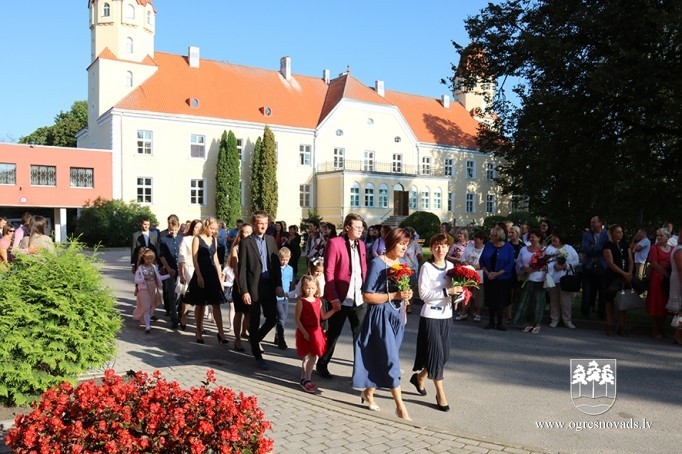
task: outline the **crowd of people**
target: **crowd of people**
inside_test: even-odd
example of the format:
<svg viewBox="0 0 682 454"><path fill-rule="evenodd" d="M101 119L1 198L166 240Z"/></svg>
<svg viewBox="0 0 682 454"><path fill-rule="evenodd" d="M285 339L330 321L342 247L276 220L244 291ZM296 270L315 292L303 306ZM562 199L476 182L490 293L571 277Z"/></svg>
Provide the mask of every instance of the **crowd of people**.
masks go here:
<svg viewBox="0 0 682 454"><path fill-rule="evenodd" d="M225 332L233 331L235 351L244 352L245 339L259 368L267 370L262 341L275 328L274 342L280 349L288 349L284 329L290 301L294 302L295 348L301 361L300 386L305 392L316 393L313 370L322 378L333 378L329 368L337 342L348 319L353 338L354 356L352 387L360 391L360 402L370 410L379 411L373 395L378 388L389 389L394 400L396 417L410 419L402 397L399 353L409 312L415 302L421 304L414 367L409 382L420 396L427 396L426 380L434 381L436 410L449 411L443 384L445 365L449 357L452 320L482 322L482 308L487 308L488 320L483 329L505 331L509 325L517 325L525 333L539 334L549 307L548 327L576 329L571 308L578 292L582 290L581 313L583 320L595 315L605 321L607 335L626 335L625 314L615 303L617 293L631 287L645 299L655 338L665 337L667 316L681 312L680 279L682 255L671 225L657 230L654 244L641 228L628 243L619 225L606 228L596 215L584 233L579 254L560 229L551 229L549 221L542 221L539 228L502 223L485 232L441 225L440 232L425 242L431 252L425 262L417 231L383 225L367 226L359 215L348 214L339 233L334 225L310 220L306 223L307 237L304 243L297 227L271 221L266 212L255 212L249 224L240 220L231 231L214 218L181 223L171 214L166 231L154 232L145 218L131 240L131 260L138 302L133 317L142 321L146 332L150 332L155 307L163 304L175 328L186 329L189 310L194 307L196 343L204 343L204 319L213 318L218 344L228 344ZM453 282L450 272L456 266L466 266L479 274L480 286L470 288L472 298L455 298L467 290ZM413 271L407 286L398 285L390 270L404 265ZM223 328L221 305L229 304L227 329ZM308 270L299 278L297 266L302 256ZM676 328L673 339L682 345L682 331Z"/></svg>
<svg viewBox="0 0 682 454"><path fill-rule="evenodd" d="M35 254L40 252L40 250L45 250L54 252L55 248L52 238L46 234L47 221L43 216L37 215L33 215L29 212L25 212L21 219L21 225L17 226L11 223L4 217L0 217L0 230L2 233L0 240L0 266L5 268L14 261L15 257L19 254Z"/></svg>

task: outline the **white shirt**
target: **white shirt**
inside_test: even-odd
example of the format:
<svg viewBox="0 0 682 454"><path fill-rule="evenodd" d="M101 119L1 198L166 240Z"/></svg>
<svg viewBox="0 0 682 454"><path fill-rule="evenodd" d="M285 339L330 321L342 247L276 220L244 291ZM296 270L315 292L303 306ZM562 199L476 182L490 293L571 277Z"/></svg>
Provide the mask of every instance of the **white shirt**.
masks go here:
<svg viewBox="0 0 682 454"><path fill-rule="evenodd" d="M358 306L362 305L364 302L361 291L362 283L360 256L356 241L350 241L350 250L351 274L348 292L345 298L342 302L342 306L353 307L354 303Z"/></svg>
<svg viewBox="0 0 682 454"><path fill-rule="evenodd" d="M419 293L420 299L424 302L419 316L432 319L447 319L452 317L452 306L451 297L444 294L443 289L451 285L451 280L446 275L448 270L455 266L450 262L446 261L444 269L440 269L430 262L425 263L421 268L418 283Z"/></svg>
<svg viewBox="0 0 682 454"><path fill-rule="evenodd" d="M579 263L580 260L577 251L570 245L566 244L560 248L563 249L569 254L566 258L566 264L572 266L574 270L573 272L575 273L575 268ZM567 270L555 270L554 266L558 263L554 260L548 265L548 270L554 282L558 285L561 277L567 274ZM546 248L545 253L548 254L556 254L558 250L553 246L551 245Z"/></svg>

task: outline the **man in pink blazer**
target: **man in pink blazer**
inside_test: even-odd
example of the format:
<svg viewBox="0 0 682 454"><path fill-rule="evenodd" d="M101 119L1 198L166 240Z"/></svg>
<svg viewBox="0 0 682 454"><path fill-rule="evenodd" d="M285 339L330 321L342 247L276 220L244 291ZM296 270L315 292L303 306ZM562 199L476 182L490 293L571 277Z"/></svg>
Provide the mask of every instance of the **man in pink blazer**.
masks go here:
<svg viewBox="0 0 682 454"><path fill-rule="evenodd" d="M336 343L341 333L346 320L350 322L354 343L357 339L361 324L366 312L366 307L362 298L361 288L366 275L367 267L365 243L359 239L363 232L363 220L358 214L350 213L345 217L342 235L329 240L326 246L324 255L325 299L334 305L340 305L341 310L335 313L328 321L327 338L325 352L318 360L316 369L319 376L325 378L333 378L328 369L328 365L333 355Z"/></svg>

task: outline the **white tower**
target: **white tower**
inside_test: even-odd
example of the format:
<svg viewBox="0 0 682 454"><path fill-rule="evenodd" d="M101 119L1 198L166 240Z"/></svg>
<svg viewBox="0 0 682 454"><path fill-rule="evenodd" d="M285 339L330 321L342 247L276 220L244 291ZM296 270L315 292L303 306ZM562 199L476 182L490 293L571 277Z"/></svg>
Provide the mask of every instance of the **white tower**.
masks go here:
<svg viewBox="0 0 682 454"><path fill-rule="evenodd" d="M154 41L156 18L156 11L151 0L88 0L89 14L89 25L91 32L91 63L88 69L88 101L89 111L88 130L92 135L99 117L136 88L157 70L154 60ZM108 145L96 140L98 148Z"/></svg>

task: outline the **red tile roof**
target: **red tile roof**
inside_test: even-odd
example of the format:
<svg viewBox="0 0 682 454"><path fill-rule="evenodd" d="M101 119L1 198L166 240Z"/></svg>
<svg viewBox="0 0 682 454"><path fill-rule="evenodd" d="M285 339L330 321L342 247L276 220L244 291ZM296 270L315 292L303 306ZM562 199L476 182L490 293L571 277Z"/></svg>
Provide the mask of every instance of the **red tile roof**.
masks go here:
<svg viewBox="0 0 682 454"><path fill-rule="evenodd" d="M289 82L276 70L263 69L205 59L200 59L200 68L190 68L186 56L156 52L153 61L158 67L158 71L113 107L124 109L187 115L315 129L341 99L354 99L369 103L398 106L420 142L476 148L475 138L478 124L459 103L452 101L449 108L444 108L438 99L385 90L384 98L346 72L327 85L322 78L293 74ZM117 58L104 50L100 58ZM198 107L191 107L191 99L198 99ZM264 108L270 108L270 116L264 115ZM152 64L150 59L142 63Z"/></svg>

